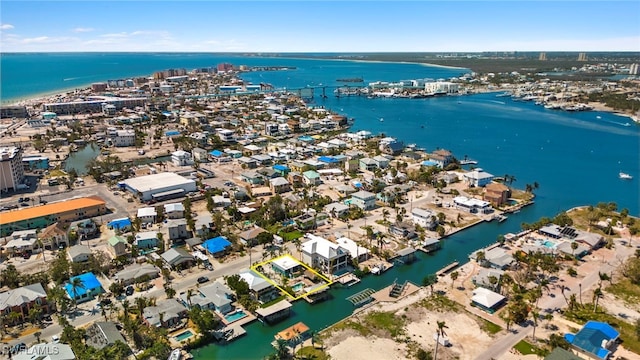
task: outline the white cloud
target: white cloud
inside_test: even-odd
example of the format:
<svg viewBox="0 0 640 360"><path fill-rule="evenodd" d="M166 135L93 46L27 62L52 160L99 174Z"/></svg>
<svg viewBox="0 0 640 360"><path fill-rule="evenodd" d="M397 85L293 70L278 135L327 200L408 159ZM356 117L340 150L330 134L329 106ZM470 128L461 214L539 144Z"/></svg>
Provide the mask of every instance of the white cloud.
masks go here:
<svg viewBox="0 0 640 360"><path fill-rule="evenodd" d="M1 24L0 26L0 30L9 30L14 29L14 26L10 24Z"/></svg>
<svg viewBox="0 0 640 360"><path fill-rule="evenodd" d="M77 27L72 30L73 32L80 33L91 32L95 30L93 28L89 28Z"/></svg>

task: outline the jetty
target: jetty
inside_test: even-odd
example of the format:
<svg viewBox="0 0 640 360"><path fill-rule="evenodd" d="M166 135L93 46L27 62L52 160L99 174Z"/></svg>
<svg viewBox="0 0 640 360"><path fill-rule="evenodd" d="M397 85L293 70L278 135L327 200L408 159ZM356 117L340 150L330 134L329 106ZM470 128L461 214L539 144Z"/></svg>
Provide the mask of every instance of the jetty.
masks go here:
<svg viewBox="0 0 640 360"><path fill-rule="evenodd" d="M358 277L351 273L347 273L335 279L335 281L336 281L345 286L349 287L354 285L360 282L361 281Z"/></svg>
<svg viewBox="0 0 640 360"><path fill-rule="evenodd" d="M459 266L459 262L457 261L454 262L446 266L440 270L435 274L438 276L443 276L454 269Z"/></svg>
<svg viewBox="0 0 640 360"><path fill-rule="evenodd" d="M246 334L246 330L242 326L238 325L231 325L224 328L220 331L214 332L213 335L218 341L230 342Z"/></svg>
<svg viewBox="0 0 640 360"><path fill-rule="evenodd" d="M346 298L346 300L350 301L354 306L359 307L373 301L375 299L371 296L376 292L372 289L368 288L364 290Z"/></svg>

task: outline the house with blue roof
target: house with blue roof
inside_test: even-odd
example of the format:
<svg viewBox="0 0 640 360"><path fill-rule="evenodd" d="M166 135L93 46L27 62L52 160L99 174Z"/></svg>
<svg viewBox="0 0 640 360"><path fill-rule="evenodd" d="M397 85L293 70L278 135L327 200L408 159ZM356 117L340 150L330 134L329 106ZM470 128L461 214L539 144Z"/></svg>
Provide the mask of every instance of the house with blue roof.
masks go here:
<svg viewBox="0 0 640 360"><path fill-rule="evenodd" d="M611 355L614 345L619 338L619 332L607 323L594 321L588 321L577 334L568 333L564 335L565 340L570 343L572 348L576 350L580 353L592 359L606 359Z"/></svg>
<svg viewBox="0 0 640 360"><path fill-rule="evenodd" d="M284 165L278 164L273 166L273 170L279 174L279 176L286 177L289 173L291 171L289 167L288 167Z"/></svg>
<svg viewBox="0 0 640 360"><path fill-rule="evenodd" d="M222 256L226 253L226 249L232 245L225 236L219 236L205 241L202 245L211 256L218 257Z"/></svg>
<svg viewBox="0 0 640 360"><path fill-rule="evenodd" d="M120 219L115 219L111 221L107 224L108 228L111 229L123 232L129 231L131 228L131 220L128 218L118 218Z"/></svg>
<svg viewBox="0 0 640 360"><path fill-rule="evenodd" d="M89 272L77 276L71 277L68 283L65 284L64 287L70 299L74 300L78 303L80 303L92 300L98 295L105 292L104 288L97 278L93 273ZM72 285L75 279L80 279L81 285L74 288Z"/></svg>

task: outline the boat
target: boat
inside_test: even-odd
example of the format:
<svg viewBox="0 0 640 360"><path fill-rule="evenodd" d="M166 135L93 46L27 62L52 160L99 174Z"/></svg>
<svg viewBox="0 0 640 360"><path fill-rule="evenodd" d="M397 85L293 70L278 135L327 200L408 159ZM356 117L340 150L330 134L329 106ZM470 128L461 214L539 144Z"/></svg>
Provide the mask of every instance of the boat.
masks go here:
<svg viewBox="0 0 640 360"><path fill-rule="evenodd" d="M381 122L384 122L384 119L382 117L378 120Z"/></svg>
<svg viewBox="0 0 640 360"><path fill-rule="evenodd" d="M629 180L633 179L633 176L629 174L622 172L619 173L619 178L622 179Z"/></svg>
<svg viewBox="0 0 640 360"><path fill-rule="evenodd" d="M601 116L596 116L597 119L601 119Z"/></svg>
<svg viewBox="0 0 640 360"><path fill-rule="evenodd" d="M460 165L476 165L478 162L474 160L471 160L467 159L465 160L460 160Z"/></svg>
<svg viewBox="0 0 640 360"><path fill-rule="evenodd" d="M168 358L168 360L180 360L182 356L181 351L181 349L173 349Z"/></svg>
<svg viewBox="0 0 640 360"><path fill-rule="evenodd" d="M340 82L364 82L363 78L359 77L357 78L346 78L338 79L335 81Z"/></svg>

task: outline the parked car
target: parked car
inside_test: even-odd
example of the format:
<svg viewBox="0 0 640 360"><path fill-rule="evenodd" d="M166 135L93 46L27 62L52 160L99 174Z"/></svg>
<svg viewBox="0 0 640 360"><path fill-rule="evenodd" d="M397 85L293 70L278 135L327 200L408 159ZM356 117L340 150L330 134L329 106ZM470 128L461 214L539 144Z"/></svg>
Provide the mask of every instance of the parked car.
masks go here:
<svg viewBox="0 0 640 360"><path fill-rule="evenodd" d="M209 281L209 278L202 276L204 277L199 277L197 280L198 284L199 282L200 284L205 283Z"/></svg>
<svg viewBox="0 0 640 360"><path fill-rule="evenodd" d="M52 343L55 344L59 343L60 341L60 339L58 335L54 335L53 337L52 335Z"/></svg>
<svg viewBox="0 0 640 360"><path fill-rule="evenodd" d="M133 286L128 286L125 291L125 294L128 296L132 295L134 293L134 289Z"/></svg>

